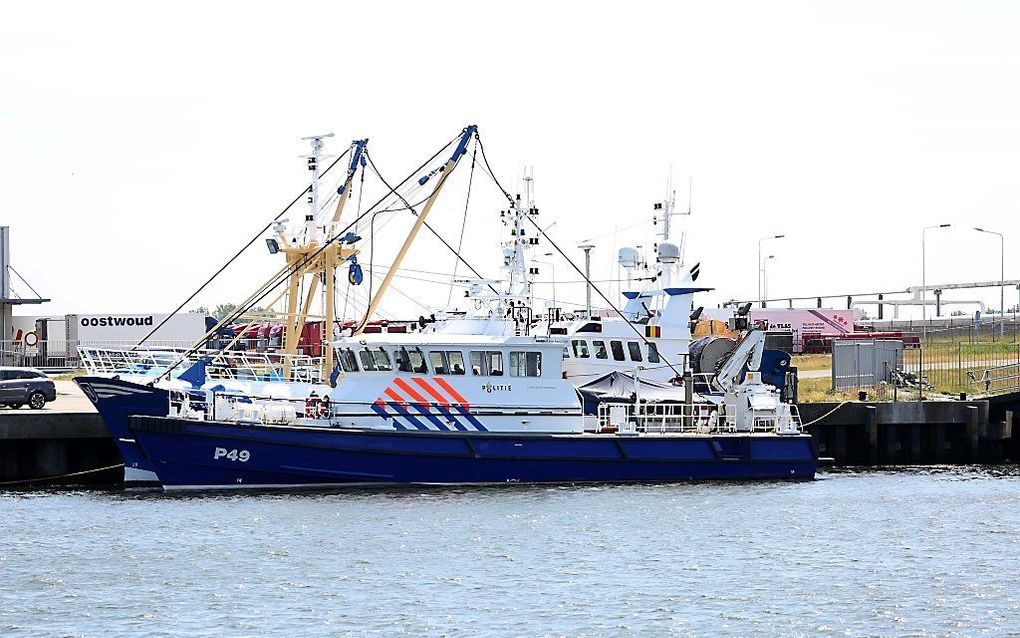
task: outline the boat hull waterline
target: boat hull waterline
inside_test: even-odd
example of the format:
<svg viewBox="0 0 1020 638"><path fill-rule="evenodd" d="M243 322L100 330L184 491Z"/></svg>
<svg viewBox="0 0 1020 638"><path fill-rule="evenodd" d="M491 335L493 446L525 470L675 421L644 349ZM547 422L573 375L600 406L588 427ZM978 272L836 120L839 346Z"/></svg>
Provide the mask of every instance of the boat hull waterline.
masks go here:
<svg viewBox="0 0 1020 638"><path fill-rule="evenodd" d="M162 416L166 414L169 397L167 390L158 387L142 385L114 378L84 376L73 379L83 393L95 406L107 426L124 462L125 472L124 478L126 487L137 487L158 485L159 481L148 460L136 443L128 426L129 416L138 415Z"/></svg>
<svg viewBox="0 0 1020 638"><path fill-rule="evenodd" d="M810 435L771 436L753 435L660 435L648 436L516 434L485 434L453 432L397 432L285 426L253 426L214 422L200 422L164 417L131 417L130 428L165 489L277 488L366 484L464 484L608 482L658 482L716 480L812 479L816 469L816 456Z"/></svg>

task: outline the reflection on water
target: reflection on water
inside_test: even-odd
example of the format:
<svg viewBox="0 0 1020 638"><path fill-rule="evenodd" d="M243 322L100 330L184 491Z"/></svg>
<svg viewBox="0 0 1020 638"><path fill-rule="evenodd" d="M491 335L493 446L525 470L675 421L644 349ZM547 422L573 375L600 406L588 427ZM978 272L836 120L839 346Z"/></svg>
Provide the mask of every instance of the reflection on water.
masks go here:
<svg viewBox="0 0 1020 638"><path fill-rule="evenodd" d="M77 492L4 492L0 498L0 636L107 635L207 636L276 635L324 636L405 635L468 636L967 635L1017 632L1020 598L1015 578L1020 564L1020 474L1015 467L990 468L915 468L893 471L830 471L804 483L571 486L346 490L331 493L166 495L157 493Z"/></svg>

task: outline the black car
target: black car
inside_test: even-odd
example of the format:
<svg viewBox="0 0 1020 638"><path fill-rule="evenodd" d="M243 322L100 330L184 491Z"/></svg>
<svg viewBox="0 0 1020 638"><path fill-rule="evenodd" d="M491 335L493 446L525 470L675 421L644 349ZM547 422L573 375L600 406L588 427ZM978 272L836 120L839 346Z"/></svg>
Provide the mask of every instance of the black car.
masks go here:
<svg viewBox="0 0 1020 638"><path fill-rule="evenodd" d="M28 368L18 368L0 367L0 407L8 407L16 409L26 404L33 409L42 409L47 402L55 401L56 397L55 383L40 371Z"/></svg>

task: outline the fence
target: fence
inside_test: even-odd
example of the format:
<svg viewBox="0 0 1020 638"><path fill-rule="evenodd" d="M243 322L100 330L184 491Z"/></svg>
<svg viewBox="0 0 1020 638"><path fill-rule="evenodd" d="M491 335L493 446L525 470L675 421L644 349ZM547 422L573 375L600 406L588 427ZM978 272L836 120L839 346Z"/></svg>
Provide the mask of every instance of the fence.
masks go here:
<svg viewBox="0 0 1020 638"><path fill-rule="evenodd" d="M979 322L972 317L941 317L924 320L866 320L858 323L876 331L896 331L921 335L931 340L977 342L998 341L1020 342L1020 321L1013 312L1005 315L984 315Z"/></svg>
<svg viewBox="0 0 1020 638"><path fill-rule="evenodd" d="M992 393L1020 389L1020 344L1006 341L944 342L937 339L928 339L920 349L904 352L903 371L913 375L936 391L949 394L965 393Z"/></svg>
<svg viewBox="0 0 1020 638"><path fill-rule="evenodd" d="M902 341L890 340L833 340L831 366L832 391L852 388L873 387L892 380L893 374L902 365L904 353L904 345Z"/></svg>
<svg viewBox="0 0 1020 638"><path fill-rule="evenodd" d="M106 350L139 351L154 355L165 353L171 357L192 347L193 342L189 340L149 340L139 348L136 341L83 341L47 340L28 345L23 341L0 341L0 366L25 367L36 368L49 371L71 370L83 367L80 350L86 348ZM241 339L232 347L231 352L254 352L266 354L274 354L280 345L267 339ZM221 346L225 346L228 341L209 341L209 349L216 350Z"/></svg>
<svg viewBox="0 0 1020 638"><path fill-rule="evenodd" d="M96 342L92 341L70 342L63 340L36 341L33 345L27 345L22 341L0 341L0 365L7 366L37 368L47 370L70 370L81 366L79 347L120 348L125 350L136 348L137 341L112 341ZM171 353L182 351L192 345L191 341L171 340L147 342L141 349L149 352L164 351Z"/></svg>

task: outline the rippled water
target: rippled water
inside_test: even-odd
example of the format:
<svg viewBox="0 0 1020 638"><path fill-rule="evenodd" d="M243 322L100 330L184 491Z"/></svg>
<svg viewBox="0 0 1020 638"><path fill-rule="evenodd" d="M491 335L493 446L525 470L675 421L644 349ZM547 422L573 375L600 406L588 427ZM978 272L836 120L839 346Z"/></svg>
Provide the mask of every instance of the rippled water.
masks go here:
<svg viewBox="0 0 1020 638"><path fill-rule="evenodd" d="M154 494L40 492L0 493L0 636L238 636L261 635L316 636L442 636L1007 635L1020 631L1020 471L974 470L827 473L808 483L506 488L363 491L308 495L214 495L179 497Z"/></svg>

